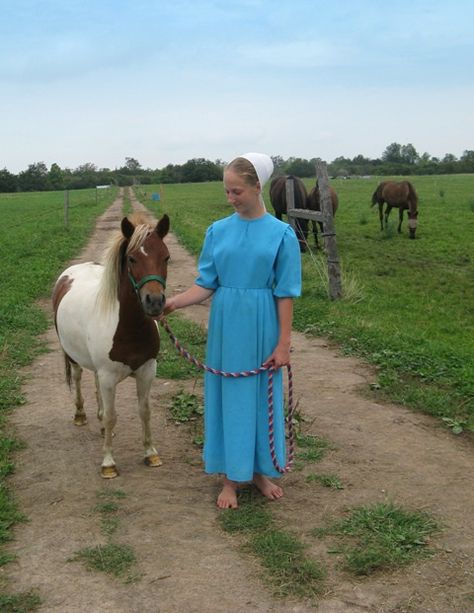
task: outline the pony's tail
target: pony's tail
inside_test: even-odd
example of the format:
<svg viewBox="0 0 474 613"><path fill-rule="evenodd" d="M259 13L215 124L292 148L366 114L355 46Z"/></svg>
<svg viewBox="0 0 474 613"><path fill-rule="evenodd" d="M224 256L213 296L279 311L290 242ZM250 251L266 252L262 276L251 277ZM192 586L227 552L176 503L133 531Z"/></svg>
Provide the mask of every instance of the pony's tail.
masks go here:
<svg viewBox="0 0 474 613"><path fill-rule="evenodd" d="M378 187L374 192L372 196L372 203L371 205L372 207L377 203L378 199Z"/></svg>
<svg viewBox="0 0 474 613"><path fill-rule="evenodd" d="M71 361L70 359L64 351L65 369L65 374L66 382L69 388L70 390L71 388L72 376Z"/></svg>

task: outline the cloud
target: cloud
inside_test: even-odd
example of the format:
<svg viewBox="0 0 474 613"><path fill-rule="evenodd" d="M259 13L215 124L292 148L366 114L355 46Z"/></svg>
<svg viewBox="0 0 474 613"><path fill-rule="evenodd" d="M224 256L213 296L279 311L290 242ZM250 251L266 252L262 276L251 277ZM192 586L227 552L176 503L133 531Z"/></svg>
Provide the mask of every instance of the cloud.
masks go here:
<svg viewBox="0 0 474 613"><path fill-rule="evenodd" d="M276 67L295 68L320 68L340 66L346 66L353 63L358 55L357 49L352 46L341 44L335 44L328 41L318 40L307 40L303 41L292 41L273 44L239 46L238 53L244 61L268 65Z"/></svg>

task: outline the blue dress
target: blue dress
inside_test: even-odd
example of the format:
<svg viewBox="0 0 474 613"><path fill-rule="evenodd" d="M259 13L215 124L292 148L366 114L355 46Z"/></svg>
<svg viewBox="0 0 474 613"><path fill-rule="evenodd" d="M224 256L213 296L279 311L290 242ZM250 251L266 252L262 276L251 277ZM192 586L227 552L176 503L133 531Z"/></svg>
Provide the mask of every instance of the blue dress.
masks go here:
<svg viewBox="0 0 474 613"><path fill-rule="evenodd" d="M297 239L292 227L267 213L259 218L247 220L235 213L214 223L208 228L199 261L199 274L195 284L214 290L209 320L206 363L215 369L236 372L258 368L272 353L278 342L279 328L276 298L300 296L301 287L301 257ZM255 376L233 379L205 372L204 460L206 473L224 473L230 481L252 481L254 473L274 477L282 476L273 466L269 447L268 408L268 376L266 372ZM285 435L282 368L274 376L274 431L276 455L281 467L285 462Z"/></svg>

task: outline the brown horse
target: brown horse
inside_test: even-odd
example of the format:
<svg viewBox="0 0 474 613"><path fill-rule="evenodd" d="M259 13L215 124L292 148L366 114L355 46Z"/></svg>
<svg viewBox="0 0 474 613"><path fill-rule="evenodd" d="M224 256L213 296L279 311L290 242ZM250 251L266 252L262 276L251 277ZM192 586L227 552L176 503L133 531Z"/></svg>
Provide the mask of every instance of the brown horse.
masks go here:
<svg viewBox="0 0 474 613"><path fill-rule="evenodd" d="M407 209L409 232L409 238L414 240L416 231L418 211L418 199L416 191L412 184L408 181L394 182L396 181L384 181L379 184L372 197L372 206L378 203L381 229L387 226L389 214L392 208L399 208L399 220L398 231L400 234L403 218L403 211ZM383 211L383 204L386 203L385 214Z"/></svg>
<svg viewBox="0 0 474 613"><path fill-rule="evenodd" d="M314 211L320 211L320 193L318 183L316 180L316 184L310 191L307 198L307 208ZM334 217L338 207L338 198L337 194L333 188L329 186L332 208L332 213ZM316 248L319 248L318 238L318 234L317 225L319 225L322 234L324 230L322 222L317 222L312 219L312 225L315 244Z"/></svg>
<svg viewBox="0 0 474 613"><path fill-rule="evenodd" d="M270 200L275 212L275 216L281 220L283 214L287 214L286 179L292 179L294 183L294 208L307 209L307 191L302 179L291 175L288 176L280 176L276 177L271 181L270 188ZM300 246L302 252L306 250L306 242L308 231L308 220L296 218L296 233Z"/></svg>

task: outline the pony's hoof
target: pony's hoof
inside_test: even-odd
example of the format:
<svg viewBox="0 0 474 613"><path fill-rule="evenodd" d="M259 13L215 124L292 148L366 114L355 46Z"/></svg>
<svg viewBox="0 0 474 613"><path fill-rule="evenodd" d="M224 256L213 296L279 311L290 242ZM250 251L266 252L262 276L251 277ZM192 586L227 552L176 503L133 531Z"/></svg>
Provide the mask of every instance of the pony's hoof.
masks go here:
<svg viewBox="0 0 474 613"><path fill-rule="evenodd" d="M105 436L105 428L101 427L100 431L101 433L102 438L106 437ZM115 436L115 434L113 431L111 434L112 438L116 437Z"/></svg>
<svg viewBox="0 0 474 613"><path fill-rule="evenodd" d="M75 415L74 418L74 425L78 426L82 426L87 424L87 419L86 415Z"/></svg>
<svg viewBox="0 0 474 613"><path fill-rule="evenodd" d="M144 458L144 462L147 466L152 467L157 467L162 465L163 463L159 456L157 454L153 454Z"/></svg>
<svg viewBox="0 0 474 613"><path fill-rule="evenodd" d="M119 475L118 471L115 466L102 466L101 469L101 474L102 478L107 479L111 479L116 477Z"/></svg>

